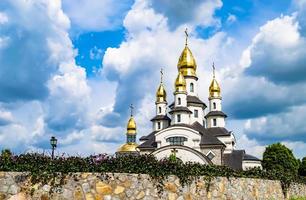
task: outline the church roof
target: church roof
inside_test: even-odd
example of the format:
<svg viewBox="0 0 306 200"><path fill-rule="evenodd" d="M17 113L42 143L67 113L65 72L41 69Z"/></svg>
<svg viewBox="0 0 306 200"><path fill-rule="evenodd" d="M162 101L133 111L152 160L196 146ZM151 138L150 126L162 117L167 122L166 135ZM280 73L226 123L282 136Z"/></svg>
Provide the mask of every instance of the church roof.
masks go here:
<svg viewBox="0 0 306 200"><path fill-rule="evenodd" d="M138 148L141 149L154 149L158 146L157 145L155 141L155 133L158 133L155 131L146 136L141 137L140 139L141 141L145 141L145 142L139 145Z"/></svg>
<svg viewBox="0 0 306 200"><path fill-rule="evenodd" d="M196 122L192 124L193 129L194 129L201 133L202 136L201 137L200 145L220 145L225 146L225 144L221 142L218 138L208 132L207 129L203 128L205 127L203 126L198 122Z"/></svg>
<svg viewBox="0 0 306 200"><path fill-rule="evenodd" d="M197 97L196 96L192 96L188 95L187 98L187 105L189 103L200 104L206 107L206 104Z"/></svg>
<svg viewBox="0 0 306 200"><path fill-rule="evenodd" d="M231 134L232 133L225 128L221 127L214 127L212 128L206 128L205 130L207 131L212 135L216 137L223 136L230 136Z"/></svg>
<svg viewBox="0 0 306 200"><path fill-rule="evenodd" d="M159 115L155 116L155 117L151 119L151 121L160 120L166 120L171 121L171 119L166 115Z"/></svg>
<svg viewBox="0 0 306 200"><path fill-rule="evenodd" d="M233 150L232 153L227 153L223 155L223 159L224 165L225 165L233 169L238 170L242 170L242 164L243 158L245 154L245 151L243 150Z"/></svg>
<svg viewBox="0 0 306 200"><path fill-rule="evenodd" d="M234 169L238 170L242 170L242 162L245 160L257 161L261 161L260 159L256 158L257 157L245 153L245 150L233 150L232 153L227 153L223 155L223 159L224 165L225 165Z"/></svg>
<svg viewBox="0 0 306 200"><path fill-rule="evenodd" d="M228 116L226 114L221 111L211 111L204 117L207 118L211 116L221 116L226 118Z"/></svg>
<svg viewBox="0 0 306 200"><path fill-rule="evenodd" d="M261 160L254 156L247 154L245 154L243 160L257 161L261 161Z"/></svg>
<svg viewBox="0 0 306 200"><path fill-rule="evenodd" d="M179 107L174 107L169 113L171 114L178 111L190 113L193 113L186 107L181 106Z"/></svg>
<svg viewBox="0 0 306 200"><path fill-rule="evenodd" d="M197 97L195 96L188 95L187 98L187 105L192 104L198 104L205 107L205 108L207 107L206 104ZM172 108L174 107L174 102L170 104L169 107Z"/></svg>

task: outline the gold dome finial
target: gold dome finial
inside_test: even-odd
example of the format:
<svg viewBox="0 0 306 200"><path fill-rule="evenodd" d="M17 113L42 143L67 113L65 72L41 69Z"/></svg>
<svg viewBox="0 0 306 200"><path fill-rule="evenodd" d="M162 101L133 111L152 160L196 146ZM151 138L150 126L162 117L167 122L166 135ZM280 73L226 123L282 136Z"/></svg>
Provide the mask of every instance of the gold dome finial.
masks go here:
<svg viewBox="0 0 306 200"><path fill-rule="evenodd" d="M196 77L196 69L197 67L196 62L193 56L191 51L188 47L188 39L189 35L187 31L188 30L186 27L185 32L185 37L186 35L185 42L185 47L182 52L179 59L177 66L179 71L181 71L184 76L192 76Z"/></svg>
<svg viewBox="0 0 306 200"><path fill-rule="evenodd" d="M188 42L188 35L189 37L188 33L188 29L186 27L185 32L185 37L186 35L185 42L185 46L187 46Z"/></svg>
<svg viewBox="0 0 306 200"><path fill-rule="evenodd" d="M133 117L133 110L134 108L132 103L130 106L131 115L127 125L127 134L136 134L136 123Z"/></svg>
<svg viewBox="0 0 306 200"><path fill-rule="evenodd" d="M166 102L166 91L163 84L163 70L162 68L160 72L161 74L161 78L159 87L156 93L156 101L157 103Z"/></svg>
<svg viewBox="0 0 306 200"><path fill-rule="evenodd" d="M184 77L182 73L179 71L179 73L176 79L175 84L175 91L178 92L186 92L186 82Z"/></svg>
<svg viewBox="0 0 306 200"><path fill-rule="evenodd" d="M221 98L221 89L218 83L215 78L215 67L214 62L212 66L213 68L213 79L210 85L209 90L209 98Z"/></svg>

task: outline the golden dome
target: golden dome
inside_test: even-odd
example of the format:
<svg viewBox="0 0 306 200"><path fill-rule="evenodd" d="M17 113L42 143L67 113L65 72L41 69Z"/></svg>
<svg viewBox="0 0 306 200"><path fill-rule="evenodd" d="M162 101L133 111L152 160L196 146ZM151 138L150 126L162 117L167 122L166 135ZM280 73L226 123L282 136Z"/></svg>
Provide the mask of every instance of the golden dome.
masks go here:
<svg viewBox="0 0 306 200"><path fill-rule="evenodd" d="M128 122L127 127L127 134L136 134L136 123L133 117L134 116L131 116Z"/></svg>
<svg viewBox="0 0 306 200"><path fill-rule="evenodd" d="M195 76L196 78L196 69L197 67L196 62L193 56L191 51L186 44L184 49L181 54L177 65L179 71L185 76Z"/></svg>
<svg viewBox="0 0 306 200"><path fill-rule="evenodd" d="M184 77L182 73L179 71L179 73L176 79L175 84L175 91L178 92L185 92L186 90L186 82Z"/></svg>
<svg viewBox="0 0 306 200"><path fill-rule="evenodd" d="M221 89L218 83L214 77L210 85L209 90L209 97L212 98L221 98Z"/></svg>
<svg viewBox="0 0 306 200"><path fill-rule="evenodd" d="M127 143L123 145L118 149L117 153L118 152L134 152L138 151L137 149L138 145L135 143Z"/></svg>
<svg viewBox="0 0 306 200"><path fill-rule="evenodd" d="M162 83L161 83L156 93L156 102L166 102L166 92L164 87Z"/></svg>

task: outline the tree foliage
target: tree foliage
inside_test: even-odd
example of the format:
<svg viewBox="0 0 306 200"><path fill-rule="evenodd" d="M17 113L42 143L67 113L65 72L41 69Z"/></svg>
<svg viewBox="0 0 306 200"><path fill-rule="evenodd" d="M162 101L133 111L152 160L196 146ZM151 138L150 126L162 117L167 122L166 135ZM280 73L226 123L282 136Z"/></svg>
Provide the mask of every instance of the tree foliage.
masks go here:
<svg viewBox="0 0 306 200"><path fill-rule="evenodd" d="M298 174L299 164L298 160L295 158L291 150L289 149L284 145L279 143L274 143L276 144L269 145L266 149L263 155L263 160L262 164L264 169L270 171L274 170L280 172L284 174L292 175L296 175Z"/></svg>
<svg viewBox="0 0 306 200"><path fill-rule="evenodd" d="M302 161L299 167L299 175L301 176L305 176L306 178L306 157L303 157Z"/></svg>

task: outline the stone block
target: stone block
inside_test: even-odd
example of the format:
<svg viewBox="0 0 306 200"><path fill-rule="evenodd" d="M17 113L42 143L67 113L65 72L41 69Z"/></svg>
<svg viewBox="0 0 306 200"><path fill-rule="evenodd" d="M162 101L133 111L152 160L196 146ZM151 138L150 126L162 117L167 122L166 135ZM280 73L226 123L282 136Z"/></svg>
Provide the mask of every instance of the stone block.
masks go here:
<svg viewBox="0 0 306 200"><path fill-rule="evenodd" d="M169 182L165 184L165 189L171 192L176 193L177 191L177 186L173 183L169 183Z"/></svg>
<svg viewBox="0 0 306 200"><path fill-rule="evenodd" d="M168 193L168 200L176 200L178 195L175 193L172 192Z"/></svg>
<svg viewBox="0 0 306 200"><path fill-rule="evenodd" d="M145 194L144 191L141 191L137 194L136 199L138 200L144 198Z"/></svg>
<svg viewBox="0 0 306 200"><path fill-rule="evenodd" d="M124 192L125 188L121 186L117 186L114 191L114 194L119 194L123 192Z"/></svg>
<svg viewBox="0 0 306 200"><path fill-rule="evenodd" d="M96 189L97 193L104 195L112 194L112 188L111 186L100 181L101 182L96 183Z"/></svg>

